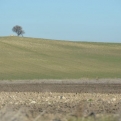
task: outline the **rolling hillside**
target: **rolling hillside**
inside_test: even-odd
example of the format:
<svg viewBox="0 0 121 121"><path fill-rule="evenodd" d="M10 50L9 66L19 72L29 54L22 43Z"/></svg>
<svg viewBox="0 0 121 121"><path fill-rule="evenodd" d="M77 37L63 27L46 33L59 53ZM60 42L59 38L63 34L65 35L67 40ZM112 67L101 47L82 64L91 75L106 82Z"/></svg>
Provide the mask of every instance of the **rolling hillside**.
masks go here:
<svg viewBox="0 0 121 121"><path fill-rule="evenodd" d="M78 42L60 41L52 40L40 39L20 37L0 37L0 80L26 79L70 79L91 78L121 78L121 44L105 43L98 43Z"/></svg>

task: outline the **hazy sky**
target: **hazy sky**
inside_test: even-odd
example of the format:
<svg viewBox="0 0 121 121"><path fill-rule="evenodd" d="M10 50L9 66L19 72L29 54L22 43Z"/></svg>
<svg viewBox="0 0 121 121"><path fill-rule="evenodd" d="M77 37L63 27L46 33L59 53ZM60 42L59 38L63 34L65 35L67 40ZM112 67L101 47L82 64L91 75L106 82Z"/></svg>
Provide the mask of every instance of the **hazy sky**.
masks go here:
<svg viewBox="0 0 121 121"><path fill-rule="evenodd" d="M53 39L65 40L82 41L94 41L99 42L97 41L108 42L121 42L121 0L0 0L0 36L7 36L13 34L12 30L13 26L18 25L22 26L26 37L46 38Z"/></svg>

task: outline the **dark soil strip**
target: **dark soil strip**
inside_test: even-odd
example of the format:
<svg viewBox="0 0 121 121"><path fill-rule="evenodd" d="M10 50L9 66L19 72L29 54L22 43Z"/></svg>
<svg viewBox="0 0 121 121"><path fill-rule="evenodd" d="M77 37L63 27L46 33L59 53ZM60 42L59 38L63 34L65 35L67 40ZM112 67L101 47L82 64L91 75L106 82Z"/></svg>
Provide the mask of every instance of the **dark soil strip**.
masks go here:
<svg viewBox="0 0 121 121"><path fill-rule="evenodd" d="M121 84L103 84L105 83L99 84L94 84L96 83L92 84L93 83L89 84L68 84L70 83L66 84L60 84L54 83L56 84L48 83L43 84L45 83L13 83L9 84L5 83L0 83L0 92L4 91L7 92L49 92L66 93L121 93Z"/></svg>

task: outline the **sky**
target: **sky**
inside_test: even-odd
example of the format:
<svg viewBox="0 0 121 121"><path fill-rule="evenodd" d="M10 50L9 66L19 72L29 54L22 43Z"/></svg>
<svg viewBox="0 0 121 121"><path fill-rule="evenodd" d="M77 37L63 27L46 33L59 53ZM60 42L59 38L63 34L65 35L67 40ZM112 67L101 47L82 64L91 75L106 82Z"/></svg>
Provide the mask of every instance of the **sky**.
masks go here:
<svg viewBox="0 0 121 121"><path fill-rule="evenodd" d="M25 32L25 37L42 38L61 40L79 41L98 42L116 42L121 43L121 0L0 0L0 36L8 36L13 34L15 35L17 34L12 32L12 28L16 25L20 25L23 29Z"/></svg>

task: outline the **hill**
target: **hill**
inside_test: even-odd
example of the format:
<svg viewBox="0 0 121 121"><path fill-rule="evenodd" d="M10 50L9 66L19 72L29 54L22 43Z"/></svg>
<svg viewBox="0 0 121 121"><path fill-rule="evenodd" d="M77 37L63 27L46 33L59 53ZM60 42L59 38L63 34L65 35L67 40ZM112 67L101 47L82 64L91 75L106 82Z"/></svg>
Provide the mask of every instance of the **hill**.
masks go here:
<svg viewBox="0 0 121 121"><path fill-rule="evenodd" d="M80 42L76 42L62 41L32 38L18 37L0 37L0 80L24 79L70 79L91 78L121 78L121 44L109 43Z"/></svg>

